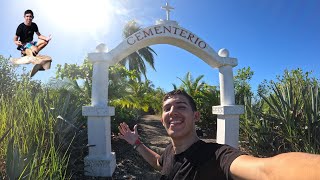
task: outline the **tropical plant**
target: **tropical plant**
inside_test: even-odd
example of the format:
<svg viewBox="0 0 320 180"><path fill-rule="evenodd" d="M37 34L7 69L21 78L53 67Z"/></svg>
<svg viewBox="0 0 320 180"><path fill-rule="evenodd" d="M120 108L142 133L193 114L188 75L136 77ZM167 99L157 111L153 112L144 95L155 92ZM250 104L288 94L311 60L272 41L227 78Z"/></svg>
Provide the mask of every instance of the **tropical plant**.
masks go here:
<svg viewBox="0 0 320 180"><path fill-rule="evenodd" d="M147 79L146 72L147 71L145 63L146 62L150 65L153 70L155 70L154 63L154 58L153 54L157 53L151 48L147 46L135 52L134 52L124 59L119 62L121 64L125 66L127 63L129 71L130 70L136 70L140 75L141 73L144 75L145 79ZM127 38L133 34L141 29L141 27L133 20L127 23L124 28L123 33L123 38ZM140 77L139 75L139 79L140 81Z"/></svg>
<svg viewBox="0 0 320 180"><path fill-rule="evenodd" d="M154 85L148 80L145 82L140 82L136 80L132 80L128 82L126 92L127 92L125 96L122 96L116 99L112 100L111 104L125 108L123 107L134 109L136 110L136 119L138 119L140 114L139 111L141 110L145 112L149 111L149 103L152 102L153 98L152 89Z"/></svg>
<svg viewBox="0 0 320 180"><path fill-rule="evenodd" d="M87 60L89 59L85 59L82 65L73 64L69 64L65 63L64 66L58 64L57 67L56 75L56 79L52 79L50 83L49 81L49 86L57 88L65 87L67 90L71 90L75 93L77 93L80 98L83 98L82 102L89 103L90 97L91 97L92 81L92 73L93 69L92 64ZM78 85L80 81L81 85Z"/></svg>
<svg viewBox="0 0 320 180"><path fill-rule="evenodd" d="M17 87L15 87L16 83L18 80L18 75L17 75L15 66L14 66L10 63L9 62L9 58L4 58L4 57L0 55L0 95L6 96L8 97L12 96L12 95Z"/></svg>
<svg viewBox="0 0 320 180"><path fill-rule="evenodd" d="M248 146L251 151L264 156L267 156L290 151L299 151L315 153L319 153L320 145L318 138L320 135L320 108L318 101L320 94L318 90L319 88L319 83L317 79L309 77L310 73L303 73L301 69L297 69L290 72L286 70L283 76L278 78L277 82L271 81L267 83L260 85L259 90L260 101L247 109L250 110L250 119L243 119L242 128L248 134L247 138Z"/></svg>
<svg viewBox="0 0 320 180"><path fill-rule="evenodd" d="M241 105L245 105L246 102L251 102L252 98L253 98L253 94L251 90L251 87L249 82L254 74L254 73L250 67L239 69L238 69L237 73L234 78L235 90L235 103Z"/></svg>
<svg viewBox="0 0 320 180"><path fill-rule="evenodd" d="M190 96L195 97L198 93L204 86L204 82L200 82L204 75L202 75L198 76L194 81L194 79L191 74L192 73L188 72L187 73L183 79L179 78L178 79L182 82L182 86L181 84L180 88L183 88Z"/></svg>

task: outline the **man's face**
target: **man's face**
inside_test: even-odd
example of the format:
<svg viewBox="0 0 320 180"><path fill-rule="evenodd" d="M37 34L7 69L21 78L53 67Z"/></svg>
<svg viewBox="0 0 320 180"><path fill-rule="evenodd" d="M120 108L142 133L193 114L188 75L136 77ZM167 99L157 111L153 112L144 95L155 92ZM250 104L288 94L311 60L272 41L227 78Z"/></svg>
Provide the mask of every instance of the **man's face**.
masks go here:
<svg viewBox="0 0 320 180"><path fill-rule="evenodd" d="M31 23L33 19L33 18L32 14L26 14L24 15L25 23L29 25L30 23L31 25Z"/></svg>
<svg viewBox="0 0 320 180"><path fill-rule="evenodd" d="M195 133L195 122L198 121L199 117L199 112L195 112L193 111L189 102L187 98L182 95L174 95L162 103L164 104L163 105L162 109L163 109L161 121L167 132L170 137L174 139L188 138L189 137Z"/></svg>

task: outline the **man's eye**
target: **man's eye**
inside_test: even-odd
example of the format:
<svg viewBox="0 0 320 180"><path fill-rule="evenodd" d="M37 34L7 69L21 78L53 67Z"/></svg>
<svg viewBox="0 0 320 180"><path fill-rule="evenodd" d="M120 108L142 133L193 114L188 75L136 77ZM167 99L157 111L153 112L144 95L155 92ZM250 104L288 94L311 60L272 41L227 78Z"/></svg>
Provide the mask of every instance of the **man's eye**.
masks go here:
<svg viewBox="0 0 320 180"><path fill-rule="evenodd" d="M166 112L170 111L170 108L163 108L163 111Z"/></svg>

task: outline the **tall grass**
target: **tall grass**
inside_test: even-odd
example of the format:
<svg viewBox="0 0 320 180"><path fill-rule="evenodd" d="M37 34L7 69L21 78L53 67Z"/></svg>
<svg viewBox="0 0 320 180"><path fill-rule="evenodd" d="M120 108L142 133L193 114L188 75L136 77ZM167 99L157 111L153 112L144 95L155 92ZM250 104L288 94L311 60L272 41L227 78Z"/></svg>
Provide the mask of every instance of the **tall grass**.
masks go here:
<svg viewBox="0 0 320 180"><path fill-rule="evenodd" d="M50 95L50 91L38 89L34 86L26 86L21 82L21 88L17 90L13 96L9 97L1 96L0 109L0 133L8 131L8 132L1 142L0 155L0 162L2 165L0 171L0 176L9 179L67 179L67 168L69 157L68 148L61 148L61 143L56 145L56 135L57 129L55 129L58 121L54 105L60 106L54 102L59 101L60 97L56 95Z"/></svg>

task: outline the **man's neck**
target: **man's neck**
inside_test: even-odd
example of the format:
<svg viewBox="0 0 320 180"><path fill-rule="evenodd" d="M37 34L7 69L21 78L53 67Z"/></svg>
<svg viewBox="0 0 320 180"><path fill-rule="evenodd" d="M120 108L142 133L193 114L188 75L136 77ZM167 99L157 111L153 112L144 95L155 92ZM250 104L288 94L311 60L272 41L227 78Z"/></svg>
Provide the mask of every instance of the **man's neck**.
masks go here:
<svg viewBox="0 0 320 180"><path fill-rule="evenodd" d="M25 22L23 23L27 26L31 26L32 22L29 23Z"/></svg>
<svg viewBox="0 0 320 180"><path fill-rule="evenodd" d="M171 139L172 141L172 143L175 154L179 154L185 151L186 150L193 144L199 140L199 137L197 135L193 135L190 137L186 138L179 140L181 139L177 140Z"/></svg>

